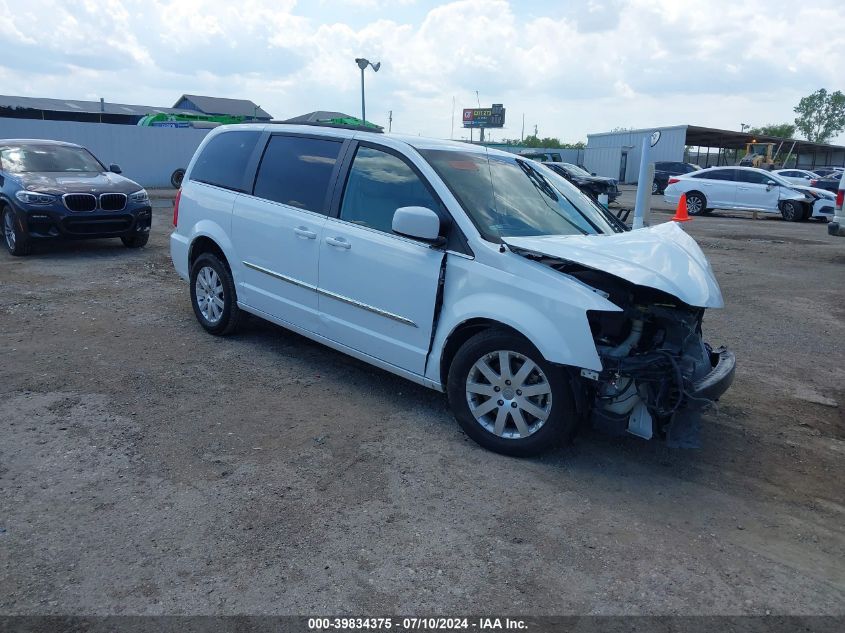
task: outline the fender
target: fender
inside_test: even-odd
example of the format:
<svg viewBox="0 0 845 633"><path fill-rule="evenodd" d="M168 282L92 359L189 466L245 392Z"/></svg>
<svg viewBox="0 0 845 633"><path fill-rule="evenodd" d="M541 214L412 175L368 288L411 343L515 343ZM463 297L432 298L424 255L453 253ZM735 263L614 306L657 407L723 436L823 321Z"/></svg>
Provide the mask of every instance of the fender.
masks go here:
<svg viewBox="0 0 845 633"><path fill-rule="evenodd" d="M193 226L189 237L190 249L188 255L190 260L191 253L196 240L201 237L209 238L217 244L223 252L227 260L237 286L241 270L241 265L236 256L235 250L227 231L222 228L218 223L208 219L202 219Z"/></svg>
<svg viewBox="0 0 845 633"><path fill-rule="evenodd" d="M480 318L502 323L521 333L551 362L600 371L602 367L587 319L587 310L620 311L619 307L562 274L513 254L513 275L485 266L473 265L463 258L448 258L444 298L425 376L439 385L441 360L447 339L463 324L471 320ZM538 281L538 273L547 279L546 283L528 280L528 275L518 275L521 266L535 267L532 277Z"/></svg>

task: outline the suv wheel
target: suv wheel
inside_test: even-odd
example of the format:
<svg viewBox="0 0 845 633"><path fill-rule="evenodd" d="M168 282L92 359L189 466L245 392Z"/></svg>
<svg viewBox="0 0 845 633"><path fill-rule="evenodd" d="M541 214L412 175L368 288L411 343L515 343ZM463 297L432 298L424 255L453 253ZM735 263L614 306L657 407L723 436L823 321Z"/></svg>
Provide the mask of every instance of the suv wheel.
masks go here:
<svg viewBox="0 0 845 633"><path fill-rule="evenodd" d="M564 369L545 360L536 348L524 338L508 331L495 329L482 332L469 339L458 351L449 370L447 389L451 408L462 429L481 446L495 452L513 456L531 456L557 446L574 431L578 420L570 385Z"/></svg>
<svg viewBox="0 0 845 633"><path fill-rule="evenodd" d="M234 333L244 313L237 307L234 283L227 266L211 253L202 253L196 260L191 268L190 281L190 289L192 305L197 319L208 332L215 335L226 335Z"/></svg>
<svg viewBox="0 0 845 633"><path fill-rule="evenodd" d="M149 239L149 232L143 232L127 236L120 237L122 242L127 248L140 248L146 245Z"/></svg>
<svg viewBox="0 0 845 633"><path fill-rule="evenodd" d="M9 207L2 207L2 222L4 242L10 254L14 256L21 256L28 255L31 251L31 243L21 230L16 220L14 211Z"/></svg>

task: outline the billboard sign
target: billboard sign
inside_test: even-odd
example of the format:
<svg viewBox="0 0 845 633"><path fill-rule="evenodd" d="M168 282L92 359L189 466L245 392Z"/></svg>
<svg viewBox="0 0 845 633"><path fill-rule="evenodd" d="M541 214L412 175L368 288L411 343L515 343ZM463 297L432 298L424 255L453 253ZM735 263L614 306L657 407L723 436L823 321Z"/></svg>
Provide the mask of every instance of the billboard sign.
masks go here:
<svg viewBox="0 0 845 633"><path fill-rule="evenodd" d="M463 109L463 128L503 128L505 121L505 109L502 104L494 104L488 108L467 108Z"/></svg>

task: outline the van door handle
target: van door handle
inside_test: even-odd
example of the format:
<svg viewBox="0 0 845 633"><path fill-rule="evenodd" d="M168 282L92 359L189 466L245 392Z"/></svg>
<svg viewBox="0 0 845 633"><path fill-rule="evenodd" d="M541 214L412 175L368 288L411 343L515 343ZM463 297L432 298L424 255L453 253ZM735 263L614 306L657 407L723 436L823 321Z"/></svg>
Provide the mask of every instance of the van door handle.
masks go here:
<svg viewBox="0 0 845 633"><path fill-rule="evenodd" d="M325 241L330 245L341 248L346 249L351 249L351 244L343 238L335 237L327 237Z"/></svg>
<svg viewBox="0 0 845 633"><path fill-rule="evenodd" d="M306 227L301 226L294 229L294 233L298 236L302 238L309 239L316 239L317 235L316 233L307 229Z"/></svg>

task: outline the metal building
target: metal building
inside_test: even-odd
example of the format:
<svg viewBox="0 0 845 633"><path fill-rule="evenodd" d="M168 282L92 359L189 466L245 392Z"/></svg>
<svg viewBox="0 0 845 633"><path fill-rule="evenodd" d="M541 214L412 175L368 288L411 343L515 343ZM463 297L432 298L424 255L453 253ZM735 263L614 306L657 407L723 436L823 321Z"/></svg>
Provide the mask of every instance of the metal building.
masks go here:
<svg viewBox="0 0 845 633"><path fill-rule="evenodd" d="M173 108L193 111L209 115L226 115L243 117L248 121L268 121L272 119L271 115L256 104L250 100L183 94L175 104Z"/></svg>
<svg viewBox="0 0 845 633"><path fill-rule="evenodd" d="M785 139L742 132L688 125L672 126L589 134L583 161L588 170L602 176L616 178L623 183L635 183L639 172L641 150L643 139L649 138L656 129L661 132L660 139L650 152L650 160L654 162L661 161L692 162L703 167L737 164L744 153L747 142L774 143L777 151L778 160L786 166L808 169L830 165L845 166L845 146L815 143L799 139Z"/></svg>

